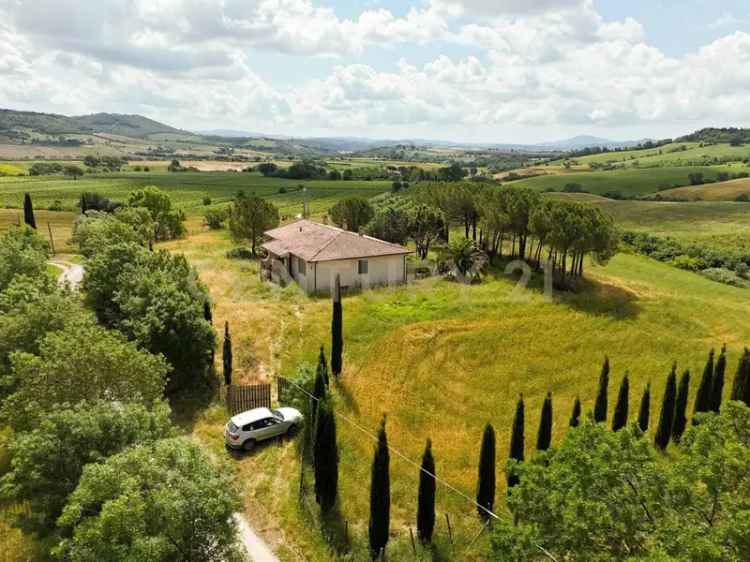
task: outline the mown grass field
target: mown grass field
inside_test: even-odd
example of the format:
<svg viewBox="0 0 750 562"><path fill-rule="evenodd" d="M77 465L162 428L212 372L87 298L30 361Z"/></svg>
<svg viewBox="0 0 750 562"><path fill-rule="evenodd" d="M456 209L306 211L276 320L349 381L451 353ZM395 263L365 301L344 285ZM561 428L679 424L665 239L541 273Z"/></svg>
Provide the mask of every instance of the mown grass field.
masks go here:
<svg viewBox="0 0 750 562"><path fill-rule="evenodd" d="M602 357L608 353L612 362L610 405L614 403L619 381L626 370L631 376L631 418L646 382L653 382L652 420L655 424L665 380L673 361L694 373L692 397L709 348L728 344L730 382L741 348L750 342L750 301L745 292L642 257L621 254L605 267L588 267L592 286L580 294L559 294L548 303L537 288L526 292L521 303L510 297L516 281L496 273L480 285L469 287L432 279L401 288L376 290L348 297L344 300L345 372L338 392L341 514L349 522L355 560L365 559L366 532L372 440L344 420L344 415L375 431L383 413L388 415L389 444L418 461L426 438L432 438L438 474L472 498L474 494L480 436L484 424L491 421L497 430L499 468L505 464L516 397L522 393L527 400L526 454L532 454L542 400L547 391L554 392L554 440L562 438L575 396L581 396L585 411L592 409ZM302 362L313 365L321 342L329 349L330 304L327 299L308 299L293 286L283 289L258 282L256 263L226 259L223 254L232 246L225 234L194 229L189 238L166 245L173 251L186 253L212 291L217 326L229 320L233 333L236 367L244 380L263 380L275 373L291 375ZM333 560L317 530L298 510L299 467L293 443L263 447L254 454L233 459L246 500L247 514L281 549L284 560ZM487 547L486 536L469 545L480 529L473 507L460 495L438 488L438 548L432 560L481 560ZM394 455L391 464L393 546L389 556L395 560L410 556L409 527L415 524L418 470ZM213 409L196 425L195 436L209 446L221 452L221 428L225 415ZM443 514L448 513L454 526L456 546L449 548ZM504 485L500 468L497 510L503 513Z"/></svg>
<svg viewBox="0 0 750 562"><path fill-rule="evenodd" d="M587 192L601 195L610 192L619 192L624 195L633 196L654 193L661 190L690 184L689 173L702 173L707 181L716 181L720 172L732 172L747 171L745 164L727 164L729 165L716 166L640 168L630 168L605 171L574 172L564 174L556 173L508 182L507 185L527 187L541 191L562 191L567 184L577 183Z"/></svg>

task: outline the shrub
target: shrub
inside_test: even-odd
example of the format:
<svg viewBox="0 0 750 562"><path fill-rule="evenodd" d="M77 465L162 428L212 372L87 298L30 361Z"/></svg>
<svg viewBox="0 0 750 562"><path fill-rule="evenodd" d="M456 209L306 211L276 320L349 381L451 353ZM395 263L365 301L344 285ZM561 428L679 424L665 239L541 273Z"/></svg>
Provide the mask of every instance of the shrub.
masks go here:
<svg viewBox="0 0 750 562"><path fill-rule="evenodd" d="M750 282L738 276L734 271L723 268L710 268L702 271L701 274L710 279L718 282L741 288L750 288Z"/></svg>
<svg viewBox="0 0 750 562"><path fill-rule="evenodd" d="M204 206L208 206L212 204L212 200L211 197L205 196L204 198L203 196L202 202Z"/></svg>
<svg viewBox="0 0 750 562"><path fill-rule="evenodd" d="M253 255L251 251L247 248L243 247L238 247L230 250L226 253L226 257L230 259L253 259Z"/></svg>
<svg viewBox="0 0 750 562"><path fill-rule="evenodd" d="M706 263L701 259L682 254L672 259L669 263L675 267L690 271L699 271L706 268Z"/></svg>
<svg viewBox="0 0 750 562"><path fill-rule="evenodd" d="M204 223L209 229L214 230L218 230L224 228L224 223L226 219L228 214L226 209L208 209L204 214Z"/></svg>

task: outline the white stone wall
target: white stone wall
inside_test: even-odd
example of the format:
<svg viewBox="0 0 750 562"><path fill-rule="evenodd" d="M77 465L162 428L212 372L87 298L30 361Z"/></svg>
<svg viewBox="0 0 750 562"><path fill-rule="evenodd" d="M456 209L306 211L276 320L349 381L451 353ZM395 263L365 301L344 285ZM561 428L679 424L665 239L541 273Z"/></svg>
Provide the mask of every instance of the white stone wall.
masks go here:
<svg viewBox="0 0 750 562"><path fill-rule="evenodd" d="M366 258L368 262L368 274L359 275L358 271L358 260L341 260L311 263L307 263L307 275L295 274L295 278L303 289L307 292L330 293L335 282L336 273L340 275L342 287L347 287L353 289L366 289L372 287L401 284L405 282L405 256L401 255Z"/></svg>

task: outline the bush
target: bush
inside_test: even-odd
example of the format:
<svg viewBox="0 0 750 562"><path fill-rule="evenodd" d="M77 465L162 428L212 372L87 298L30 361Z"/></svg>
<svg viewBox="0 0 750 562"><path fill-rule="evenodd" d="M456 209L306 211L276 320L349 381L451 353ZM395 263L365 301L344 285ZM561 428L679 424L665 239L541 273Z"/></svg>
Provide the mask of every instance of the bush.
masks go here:
<svg viewBox="0 0 750 562"><path fill-rule="evenodd" d="M706 265L704 261L698 258L691 257L683 254L676 257L669 262L672 265L678 268L690 271L699 271L705 269Z"/></svg>
<svg viewBox="0 0 750 562"><path fill-rule="evenodd" d="M48 208L49 211L61 211L64 209L60 200L55 200Z"/></svg>
<svg viewBox="0 0 750 562"><path fill-rule="evenodd" d="M203 196L202 202L204 206L208 206L212 204L212 200L211 197L205 196L204 198Z"/></svg>
<svg viewBox="0 0 750 562"><path fill-rule="evenodd" d="M734 271L723 268L710 268L702 271L701 274L714 281L741 288L750 288L750 282L738 276Z"/></svg>
<svg viewBox="0 0 750 562"><path fill-rule="evenodd" d="M227 219L228 213L226 209L208 209L204 214L204 223L209 229L214 230L218 230L224 228L224 223Z"/></svg>
<svg viewBox="0 0 750 562"><path fill-rule="evenodd" d="M226 253L226 257L230 259L253 259L253 255L251 251L247 248L243 247L237 247L230 250Z"/></svg>

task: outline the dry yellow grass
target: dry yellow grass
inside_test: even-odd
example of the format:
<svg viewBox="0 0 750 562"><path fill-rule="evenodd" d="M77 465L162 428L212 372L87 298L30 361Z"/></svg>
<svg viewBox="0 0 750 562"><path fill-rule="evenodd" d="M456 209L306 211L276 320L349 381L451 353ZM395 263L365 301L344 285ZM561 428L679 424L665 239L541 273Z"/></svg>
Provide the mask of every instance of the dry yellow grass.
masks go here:
<svg viewBox="0 0 750 562"><path fill-rule="evenodd" d="M739 196L744 195L750 197L750 178L743 178L724 182L706 184L698 186L689 186L661 191L660 196L668 198L691 200L718 201L733 201Z"/></svg>
<svg viewBox="0 0 750 562"><path fill-rule="evenodd" d="M49 230L51 226L55 250L59 253L71 252L75 250L70 244L70 240L72 233L72 229L76 214L71 212L57 211L35 210L35 216L38 229L40 234L49 241L50 237ZM6 231L9 227L23 222L23 209L0 209L0 234Z"/></svg>

